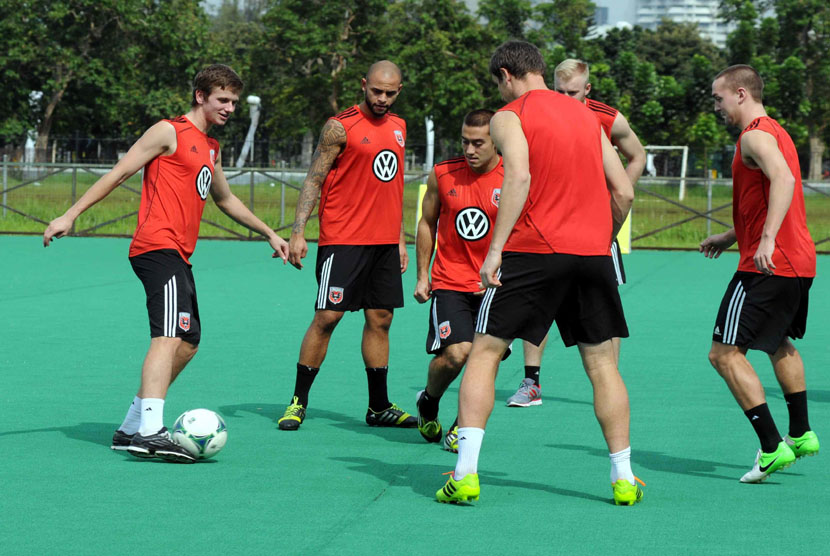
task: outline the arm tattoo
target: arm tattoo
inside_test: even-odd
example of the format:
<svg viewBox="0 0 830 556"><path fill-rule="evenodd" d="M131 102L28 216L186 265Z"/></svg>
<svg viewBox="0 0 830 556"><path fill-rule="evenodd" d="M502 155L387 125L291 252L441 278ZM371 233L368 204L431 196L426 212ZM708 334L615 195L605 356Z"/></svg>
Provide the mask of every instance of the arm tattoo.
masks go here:
<svg viewBox="0 0 830 556"><path fill-rule="evenodd" d="M346 143L346 133L341 123L335 120L330 119L323 127L317 147L312 158L311 164L301 190L295 213L295 219L292 229L292 233L302 233L320 194L322 186L336 158L342 151Z"/></svg>

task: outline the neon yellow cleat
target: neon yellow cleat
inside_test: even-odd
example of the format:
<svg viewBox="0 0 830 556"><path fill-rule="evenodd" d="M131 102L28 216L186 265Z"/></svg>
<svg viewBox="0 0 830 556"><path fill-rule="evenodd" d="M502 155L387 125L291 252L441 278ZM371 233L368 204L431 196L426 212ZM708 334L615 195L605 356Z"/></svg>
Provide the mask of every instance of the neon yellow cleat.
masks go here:
<svg viewBox="0 0 830 556"><path fill-rule="evenodd" d="M638 478L635 477L635 484L631 483L626 479L619 479L614 483L612 485L615 505L624 505L631 506L641 501L643 497L643 491L636 484L638 482L645 487L645 483Z"/></svg>
<svg viewBox="0 0 830 556"><path fill-rule="evenodd" d="M436 492L436 498L439 502L446 503L454 503L478 500L480 492L479 480L477 474L470 474L466 475L460 480L456 481L451 474L454 472L449 472L450 477L444 487Z"/></svg>

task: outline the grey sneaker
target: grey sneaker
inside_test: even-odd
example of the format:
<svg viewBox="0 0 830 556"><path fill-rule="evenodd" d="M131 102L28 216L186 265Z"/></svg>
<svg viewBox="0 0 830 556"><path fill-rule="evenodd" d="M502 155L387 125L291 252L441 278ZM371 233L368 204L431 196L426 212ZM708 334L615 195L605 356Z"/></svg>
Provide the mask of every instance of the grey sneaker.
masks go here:
<svg viewBox="0 0 830 556"><path fill-rule="evenodd" d="M541 390L540 386L536 385L533 379L529 378L524 378L516 393L507 399L507 406L512 407L526 407L540 405L542 404L541 395Z"/></svg>

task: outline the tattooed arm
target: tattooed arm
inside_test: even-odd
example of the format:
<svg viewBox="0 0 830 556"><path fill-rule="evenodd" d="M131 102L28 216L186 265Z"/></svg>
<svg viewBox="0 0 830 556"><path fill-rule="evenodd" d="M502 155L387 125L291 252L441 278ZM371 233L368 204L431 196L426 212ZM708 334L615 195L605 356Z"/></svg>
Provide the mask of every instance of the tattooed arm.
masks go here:
<svg viewBox="0 0 830 556"><path fill-rule="evenodd" d="M322 186L335 160L345 147L346 143L346 133L341 123L333 119L329 119L322 129L317 147L313 155L310 167L302 187L295 212L295 218L289 243L289 262L300 270L303 266L300 260L305 257L308 250L304 232L307 221L318 200Z"/></svg>

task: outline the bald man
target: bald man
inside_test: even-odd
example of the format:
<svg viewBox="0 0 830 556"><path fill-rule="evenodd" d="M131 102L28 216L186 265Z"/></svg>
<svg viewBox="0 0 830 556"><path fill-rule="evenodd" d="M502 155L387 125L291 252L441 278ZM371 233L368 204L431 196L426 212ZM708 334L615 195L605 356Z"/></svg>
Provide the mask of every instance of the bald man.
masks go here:
<svg viewBox="0 0 830 556"><path fill-rule="evenodd" d="M309 250L303 232L319 196L319 237L316 268L318 287L314 316L301 344L293 398L277 424L280 430L297 430L305 419L310 388L325 358L331 335L346 311L363 311L365 320L361 347L368 383L369 399L365 421L371 426L415 428L417 419L389 401L387 391L389 347L388 334L395 308L403 307L402 273L406 270L408 260L402 226L403 169L406 128L405 121L389 111L402 88L402 71L393 63L385 60L372 64L362 82L364 101L330 118L324 126L298 201L289 246L289 262L298 269L303 269L302 260Z"/></svg>

